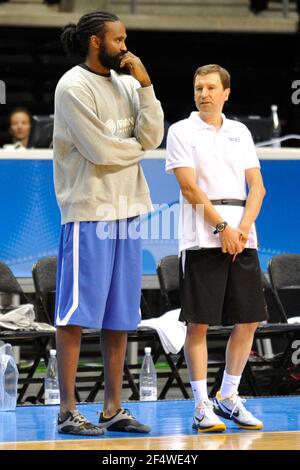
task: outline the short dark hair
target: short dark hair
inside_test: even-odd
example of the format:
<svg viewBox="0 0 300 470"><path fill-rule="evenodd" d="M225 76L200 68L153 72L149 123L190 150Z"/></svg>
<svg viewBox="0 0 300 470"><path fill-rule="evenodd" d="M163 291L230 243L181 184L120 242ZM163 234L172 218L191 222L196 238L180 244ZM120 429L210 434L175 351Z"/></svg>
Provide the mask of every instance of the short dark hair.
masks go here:
<svg viewBox="0 0 300 470"><path fill-rule="evenodd" d="M75 55L86 56L89 48L89 39L91 35L96 35L103 39L105 32L105 22L115 22L121 20L115 14L104 11L95 11L84 15L80 18L77 24L71 23L67 24L62 30L60 38L62 44L65 52L69 55Z"/></svg>
<svg viewBox="0 0 300 470"><path fill-rule="evenodd" d="M231 77L228 71L224 68L219 65L215 64L208 64L210 65L205 65L197 68L197 70L195 71L193 83L195 84L196 77L199 75L207 75L211 73L218 73L224 90L230 88L231 86Z"/></svg>
<svg viewBox="0 0 300 470"><path fill-rule="evenodd" d="M9 113L8 118L8 124L10 127L11 123L11 119L14 114L22 112L23 113L27 114L30 120L30 123L32 126L33 122L33 117L31 113L27 108L20 106L15 108Z"/></svg>

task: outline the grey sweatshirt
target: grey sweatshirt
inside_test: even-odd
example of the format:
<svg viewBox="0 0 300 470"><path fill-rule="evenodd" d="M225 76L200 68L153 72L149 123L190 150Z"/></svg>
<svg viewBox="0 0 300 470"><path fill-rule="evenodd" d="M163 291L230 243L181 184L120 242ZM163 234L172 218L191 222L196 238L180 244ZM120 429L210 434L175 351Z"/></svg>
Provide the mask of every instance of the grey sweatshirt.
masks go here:
<svg viewBox="0 0 300 470"><path fill-rule="evenodd" d="M157 148L163 138L163 113L160 103L156 98L152 86L141 88L139 84L133 77L126 75L120 76L113 71L109 77L102 76L85 69L80 66L76 66L62 76L57 85L55 95L55 110L53 143L54 151L54 180L57 199L61 211L62 223L79 221L117 220L149 212L152 208L149 189L139 162L143 157L145 150Z"/></svg>

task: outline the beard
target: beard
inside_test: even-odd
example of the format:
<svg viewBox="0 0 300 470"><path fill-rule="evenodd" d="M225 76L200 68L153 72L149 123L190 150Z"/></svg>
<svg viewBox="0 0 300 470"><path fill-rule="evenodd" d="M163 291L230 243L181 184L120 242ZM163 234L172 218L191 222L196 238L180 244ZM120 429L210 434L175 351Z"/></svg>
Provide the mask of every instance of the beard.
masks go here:
<svg viewBox="0 0 300 470"><path fill-rule="evenodd" d="M105 44L103 44L99 52L98 58L100 62L103 66L107 68L112 69L118 73L119 74L126 73L126 68L124 71L124 68L120 68L120 65L121 59L124 54L125 53L111 54L108 52Z"/></svg>

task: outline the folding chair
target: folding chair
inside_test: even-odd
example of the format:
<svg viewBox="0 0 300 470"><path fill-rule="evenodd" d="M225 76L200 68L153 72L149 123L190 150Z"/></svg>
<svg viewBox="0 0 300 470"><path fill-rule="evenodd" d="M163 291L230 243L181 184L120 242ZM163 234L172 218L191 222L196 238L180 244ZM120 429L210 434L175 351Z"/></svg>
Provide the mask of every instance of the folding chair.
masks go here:
<svg viewBox="0 0 300 470"><path fill-rule="evenodd" d="M0 261L0 293L13 294L17 294L20 298L20 303L28 303L29 301L26 296L14 275L10 269L5 263Z"/></svg>
<svg viewBox="0 0 300 470"><path fill-rule="evenodd" d="M180 301L179 286L179 268L178 257L175 255L170 255L161 259L157 267L157 272L159 283L161 296L163 303L163 312L181 307ZM182 349L177 357L173 357L169 355L168 361L171 371L163 388L160 394L160 398L165 398L174 381L175 379L185 399L190 397L187 389L190 383L184 383L180 375L180 369L186 368L184 354Z"/></svg>
<svg viewBox="0 0 300 470"><path fill-rule="evenodd" d="M256 358L249 358L246 364L243 374L245 384L254 396L261 395L261 386L267 382L266 390L272 394L278 393L281 383L282 377L290 377L291 373L286 369L291 362L291 356L295 350L292 347L294 340L300 338L300 325L295 324L291 325L282 323L286 315L283 310L283 306L278 302L267 277L262 273L262 287L266 302L266 307L269 313L269 320L264 324L260 324L255 333L255 339L259 340L263 343L269 340L275 341L284 340L285 344L283 353L271 359ZM179 260L177 256L167 256L160 261L157 270L164 306L167 309L175 308L180 305L179 292ZM213 396L218 389L221 383L224 364L224 355L225 343L228 339L231 333L232 327L210 327L207 334L209 358L209 369L213 367L218 370L214 378L214 383L210 395ZM177 371L185 367L183 351L181 351L176 364ZM171 374L161 394L165 394L172 385L173 379ZM217 348L211 346L219 339L219 345ZM299 284L294 276L293 281L294 286ZM295 294L295 288L292 293Z"/></svg>
<svg viewBox="0 0 300 470"><path fill-rule="evenodd" d="M127 337L128 347L137 343L138 346L143 344L151 347L154 354L154 361L156 362L159 356L164 353L158 334L154 329L140 328L136 331L129 331ZM124 372L123 388L130 388L132 393L129 399L132 400L139 400L139 375L141 364L137 363L125 358L124 365ZM91 389L86 400L87 401L94 401L98 392L103 386L104 375L102 374ZM148 303L146 301L142 292L141 294L141 314L148 318L151 318L151 314ZM124 381L127 381L128 386Z"/></svg>
<svg viewBox="0 0 300 470"><path fill-rule="evenodd" d="M168 310L180 307L179 271L179 258L175 255L163 257L157 267L158 278L162 297L164 305L164 309ZM231 332L232 327L209 327L207 334L209 357L208 364L209 368L208 375L209 378L213 377L214 381L210 395L213 396L218 389L221 383L225 363L224 358L224 340L227 340ZM174 386L173 382L175 378L178 384L179 380L185 391L183 396L188 397L187 387L191 385L188 383L183 384L178 370L186 368L183 348L177 358L173 363L172 373L165 384L161 393L162 397L166 395L170 387ZM217 369L213 373L212 369ZM216 344L213 346L212 341Z"/></svg>
<svg viewBox="0 0 300 470"><path fill-rule="evenodd" d="M268 271L272 289L273 303L276 307L277 311L277 316L280 322L277 326L278 330L283 329L281 339L285 340L284 344L281 340L282 353L278 355L278 362L274 376L270 386L272 393L277 393L284 386L298 390L300 389L300 384L299 377L300 369L299 365L293 363L294 341L300 339L300 254L283 254L272 257L268 265Z"/></svg>
<svg viewBox="0 0 300 470"><path fill-rule="evenodd" d="M42 115L38 116L34 115L33 118L33 124L31 132L29 138L29 142L28 146L35 148L48 148L51 146L53 138L53 133L54 115Z"/></svg>
<svg viewBox="0 0 300 470"><path fill-rule="evenodd" d="M271 284L273 289L277 304L281 313L281 321L284 322L292 323L294 318L300 316L300 254L282 254L273 257L270 261L268 266L268 270ZM298 320L300 323L300 318Z"/></svg>
<svg viewBox="0 0 300 470"><path fill-rule="evenodd" d="M101 355L100 344L101 331L93 329L82 329L82 344L86 346L90 345L97 356L98 364L88 365L87 366L79 365L76 379L76 383L79 384L91 382L93 385L80 386L76 386L75 392L77 401L81 401L80 392L87 390L88 394L85 401L94 401L99 390L104 389L104 379L103 366L99 364ZM39 308L45 318L53 324L54 316L56 281L57 257L46 257L37 261L33 268L32 272ZM139 364L129 364L125 360L124 367L124 375L123 388L131 388L132 394L131 399L139 399L139 390L137 382L138 374L134 374L131 370L139 368ZM139 330L136 332L128 332L128 343L139 342L146 342L148 345L152 343L161 345L155 330ZM94 374L91 376L83 376L86 372ZM142 303L145 309L145 298ZM41 389L40 394L44 393Z"/></svg>
<svg viewBox="0 0 300 470"><path fill-rule="evenodd" d="M232 327L217 326L209 327L207 334L208 350L208 378L213 380L210 392L210 396L214 396L221 384L225 363L225 349L227 341L232 331ZM175 255L171 255L163 258L160 262L157 268L157 272L163 301L164 310L167 310L180 307L179 280L179 258ZM261 393L258 377L260 376L255 373L258 369L263 371L262 362L249 357L244 370L242 387L246 386L253 396L261 395ZM260 325L255 334L255 338L261 340L264 344L271 338L278 338L287 335L290 330L277 324L272 324ZM264 291L268 307L271 312L272 308L273 322L275 323L274 318L275 313L279 314L273 299L269 291L270 285L264 274L262 272L262 287ZM179 375L179 370L186 367L183 350L182 350L173 365ZM171 373L160 395L164 396L173 385L174 377ZM271 370L274 375L274 368L278 363L275 358L272 362ZM264 364L270 367L270 361L266 361ZM295 326L291 334L295 335ZM190 384L184 384L185 388Z"/></svg>
<svg viewBox="0 0 300 470"><path fill-rule="evenodd" d="M32 274L35 288L37 305L40 315L47 321L53 325L54 320L56 285L57 257L53 256L41 258L33 265ZM103 369L100 364L100 330L88 330L84 329L82 332L82 342L96 343L99 360L99 364L95 365L78 367L78 375L75 381L80 383L99 380L99 375L102 376L102 384L103 382ZM89 377L82 377L81 374L86 372L97 374L97 376ZM81 401L78 385L75 389L76 400ZM44 392L44 388L41 388L38 394L38 398L42 397ZM86 391L85 387L80 387L81 391Z"/></svg>
<svg viewBox="0 0 300 470"><path fill-rule="evenodd" d="M36 371L40 363L41 359L47 360L46 348L53 336L53 332L27 331L22 331L0 330L0 339L13 345L21 347L29 345L34 352L34 359L32 365L20 368L18 365L19 375L18 385L20 386L18 392L18 403L21 403L24 398L30 384L41 383L43 379L34 377ZM0 262L0 292L6 294L19 296L20 304L25 303L29 303L29 301L11 270L4 262Z"/></svg>

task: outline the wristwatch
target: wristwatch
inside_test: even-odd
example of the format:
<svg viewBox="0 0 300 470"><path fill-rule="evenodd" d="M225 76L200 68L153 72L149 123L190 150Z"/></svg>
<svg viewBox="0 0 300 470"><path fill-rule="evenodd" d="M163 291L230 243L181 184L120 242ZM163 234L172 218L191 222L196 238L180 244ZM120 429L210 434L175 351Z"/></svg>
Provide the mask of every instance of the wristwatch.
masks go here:
<svg viewBox="0 0 300 470"><path fill-rule="evenodd" d="M216 234L217 234L224 231L226 227L229 224L225 221L222 222L217 224L215 229L213 233Z"/></svg>

